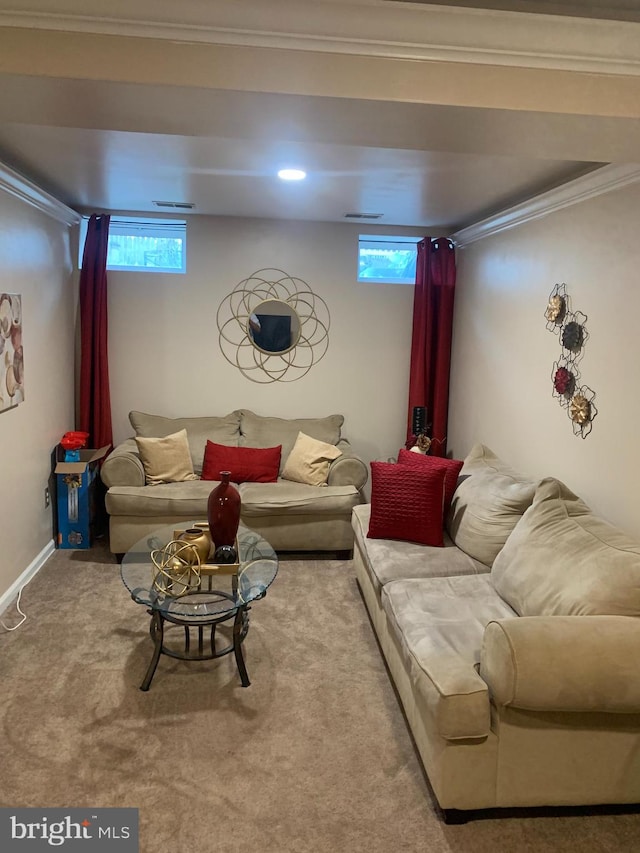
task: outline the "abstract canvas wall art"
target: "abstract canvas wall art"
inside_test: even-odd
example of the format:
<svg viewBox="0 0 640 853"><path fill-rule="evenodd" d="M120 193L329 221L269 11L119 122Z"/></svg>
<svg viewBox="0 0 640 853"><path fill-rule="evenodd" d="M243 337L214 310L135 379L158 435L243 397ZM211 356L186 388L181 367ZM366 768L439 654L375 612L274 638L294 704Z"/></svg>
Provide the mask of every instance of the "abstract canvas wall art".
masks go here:
<svg viewBox="0 0 640 853"><path fill-rule="evenodd" d="M24 367L22 333L22 304L21 295L2 293L0 297L0 411L15 407L24 400Z"/></svg>

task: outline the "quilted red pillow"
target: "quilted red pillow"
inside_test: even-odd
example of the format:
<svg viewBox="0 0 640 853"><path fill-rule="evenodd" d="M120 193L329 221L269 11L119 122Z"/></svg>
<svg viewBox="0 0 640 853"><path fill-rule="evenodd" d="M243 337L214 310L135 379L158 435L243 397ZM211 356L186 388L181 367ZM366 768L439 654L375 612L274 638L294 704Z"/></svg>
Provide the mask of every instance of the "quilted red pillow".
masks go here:
<svg viewBox="0 0 640 853"><path fill-rule="evenodd" d="M444 468L423 468L418 466L379 462L371 462L372 485L371 498L371 515L367 537L405 540L426 545L443 547L443 511L445 472Z"/></svg>
<svg viewBox="0 0 640 853"><path fill-rule="evenodd" d="M249 482L276 482L279 470L282 446L267 448L235 447L217 444L207 440L204 455L202 475L202 480L220 480L220 471L231 471L230 480L236 483Z"/></svg>
<svg viewBox="0 0 640 853"><path fill-rule="evenodd" d="M449 509L454 493L457 486L458 478L463 465L463 460L448 459L441 457L436 457L412 452L403 448L399 450L398 461L399 464L406 464L424 468L445 470L444 502L444 510L445 516Z"/></svg>

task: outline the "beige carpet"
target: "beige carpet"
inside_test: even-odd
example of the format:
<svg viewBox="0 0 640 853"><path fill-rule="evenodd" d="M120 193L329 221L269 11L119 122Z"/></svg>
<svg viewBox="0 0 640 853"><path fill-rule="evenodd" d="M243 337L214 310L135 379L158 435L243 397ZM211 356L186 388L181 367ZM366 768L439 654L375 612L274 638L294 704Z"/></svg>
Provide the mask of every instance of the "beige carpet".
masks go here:
<svg viewBox="0 0 640 853"><path fill-rule="evenodd" d="M454 827L443 824L424 777L367 618L349 562L285 560L267 597L253 606L245 653L252 686L241 688L232 656L214 662L188 663L162 658L149 693L138 690L151 653L147 612L130 599L111 556L102 547L87 551L58 551L24 591L23 605L29 620L10 635L0 630L0 718L2 726L0 797L1 806L136 807L140 809L140 850L149 853L241 853L294 853L489 851L501 853L560 851L628 851L640 849L640 813L493 817ZM3 616L5 623L16 622L12 607Z"/></svg>

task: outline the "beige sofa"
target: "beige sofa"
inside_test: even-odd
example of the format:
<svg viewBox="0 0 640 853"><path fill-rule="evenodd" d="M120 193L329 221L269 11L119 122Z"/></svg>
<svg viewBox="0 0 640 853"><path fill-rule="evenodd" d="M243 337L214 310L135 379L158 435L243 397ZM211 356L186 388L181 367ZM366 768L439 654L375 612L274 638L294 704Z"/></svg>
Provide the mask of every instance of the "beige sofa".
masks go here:
<svg viewBox="0 0 640 853"><path fill-rule="evenodd" d="M436 798L448 819L467 819L470 810L504 807L640 803L640 545L596 515L561 483L551 478L536 482L519 475L480 444L466 458L446 523L447 536L444 549L367 537L370 506L353 509L355 567L361 591Z"/></svg>
<svg viewBox="0 0 640 853"><path fill-rule="evenodd" d="M369 472L364 462L353 453L349 443L340 433L344 419L341 414L320 418L288 419L261 416L247 410L238 410L221 417L170 418L134 411L129 414L136 435L143 438L168 436L186 428L193 469L198 479L147 486L143 464L133 437L114 448L102 466L101 477L107 489L105 503L109 519L109 540L112 553L123 554L144 536L163 525L206 518L208 496L217 482L200 479L207 440L223 446L268 448L282 445L280 475L300 432L337 447L342 454L330 464L327 483L321 486L286 480L279 476L277 482L243 482L238 487L242 502L241 519L245 525L263 534L276 550L335 551L344 556L350 555L353 545L351 514L353 508L364 501L363 490Z"/></svg>

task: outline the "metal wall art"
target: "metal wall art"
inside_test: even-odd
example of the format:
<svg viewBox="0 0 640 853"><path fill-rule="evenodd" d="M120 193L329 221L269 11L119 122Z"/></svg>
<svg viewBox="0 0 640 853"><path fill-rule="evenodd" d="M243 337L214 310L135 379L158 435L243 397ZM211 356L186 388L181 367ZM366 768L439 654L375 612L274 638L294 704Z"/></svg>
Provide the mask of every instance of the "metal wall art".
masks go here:
<svg viewBox="0 0 640 853"><path fill-rule="evenodd" d="M572 424L574 434L585 438L591 431L593 421L597 414L597 409L594 402L595 392L586 385L582 384L579 366L589 334L586 328L587 316L581 312L571 311L570 299L566 291L566 284L556 284L549 297L545 315L547 329L560 337L561 355L554 363L551 376L552 382L552 394L565 409Z"/></svg>
<svg viewBox="0 0 640 853"><path fill-rule="evenodd" d="M265 268L240 281L221 303L217 313L220 346L224 357L252 381L264 384L277 381L293 381L303 377L325 354L328 348L330 319L328 308L324 300L312 291L307 283L280 270Z"/></svg>

